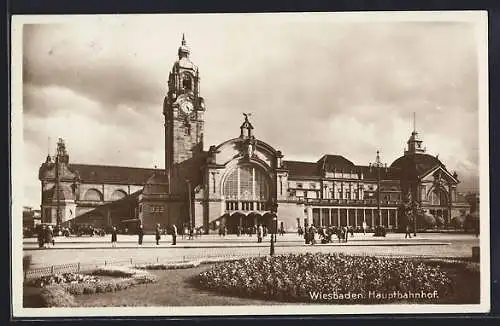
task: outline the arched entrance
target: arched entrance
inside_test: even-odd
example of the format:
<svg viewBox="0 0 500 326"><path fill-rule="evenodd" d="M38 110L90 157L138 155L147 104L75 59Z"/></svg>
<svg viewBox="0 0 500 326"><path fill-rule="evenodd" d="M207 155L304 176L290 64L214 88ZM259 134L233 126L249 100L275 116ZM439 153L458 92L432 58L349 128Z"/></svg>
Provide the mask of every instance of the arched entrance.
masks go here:
<svg viewBox="0 0 500 326"><path fill-rule="evenodd" d="M227 220L227 221L226 225L228 230L228 233L232 234L236 234L237 232L238 226L242 224L242 221L246 218L245 214L244 214L240 212L234 212Z"/></svg>

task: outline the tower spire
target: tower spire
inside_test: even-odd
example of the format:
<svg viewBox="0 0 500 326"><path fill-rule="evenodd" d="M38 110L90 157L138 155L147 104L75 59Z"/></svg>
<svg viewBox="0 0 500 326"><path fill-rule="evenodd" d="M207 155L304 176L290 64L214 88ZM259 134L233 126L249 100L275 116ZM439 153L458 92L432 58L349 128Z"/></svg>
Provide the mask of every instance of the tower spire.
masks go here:
<svg viewBox="0 0 500 326"><path fill-rule="evenodd" d="M413 112L413 132L416 132L416 114L417 113Z"/></svg>
<svg viewBox="0 0 500 326"><path fill-rule="evenodd" d="M185 34L183 32L182 37L181 44L178 50L178 54L179 58L186 57L188 57L190 53L190 50L188 46L185 38Z"/></svg>

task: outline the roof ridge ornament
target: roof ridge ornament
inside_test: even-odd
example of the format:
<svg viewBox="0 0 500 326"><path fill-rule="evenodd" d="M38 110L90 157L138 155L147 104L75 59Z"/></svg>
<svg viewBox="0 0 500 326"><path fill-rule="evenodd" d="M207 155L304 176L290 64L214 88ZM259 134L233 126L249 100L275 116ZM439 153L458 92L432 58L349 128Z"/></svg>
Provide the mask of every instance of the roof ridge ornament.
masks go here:
<svg viewBox="0 0 500 326"><path fill-rule="evenodd" d="M254 129L248 118L248 117L252 115L251 113L243 113L245 119L241 126L240 127L240 138L253 138L252 130Z"/></svg>

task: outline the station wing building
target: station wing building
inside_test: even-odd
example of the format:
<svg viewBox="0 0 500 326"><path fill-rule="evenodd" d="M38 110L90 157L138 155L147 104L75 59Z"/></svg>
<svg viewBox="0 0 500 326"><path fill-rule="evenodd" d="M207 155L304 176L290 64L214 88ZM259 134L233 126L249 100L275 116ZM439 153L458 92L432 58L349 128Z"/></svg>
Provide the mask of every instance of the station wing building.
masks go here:
<svg viewBox="0 0 500 326"><path fill-rule="evenodd" d="M257 137L247 114L239 128L235 128L235 137L220 144L211 146L205 152L203 143L205 104L200 94L200 77L198 67L189 59L190 51L183 37L176 61L169 75L167 92L163 105L163 114L165 122L165 169L148 169L71 163L63 139L58 140L56 156L47 158L38 171L42 194L41 210L43 222L59 224L75 224L87 223L102 227L126 225L130 222L142 223L146 231L152 231L157 224L166 227L176 223L178 228L188 226L211 232L224 225L233 233L239 225L244 228L262 224L270 225L274 216L287 232L304 225L361 227L365 223L370 228L380 225L390 229L405 227L408 222L403 207L410 197L418 203L422 221L431 216L438 224L449 225L453 218L467 214L470 207L457 192L458 177L456 173L451 173L437 157L426 153L418 133L414 130L407 142L407 150L389 166L373 165L357 165L341 155L324 155L315 162L287 161L281 151Z"/></svg>

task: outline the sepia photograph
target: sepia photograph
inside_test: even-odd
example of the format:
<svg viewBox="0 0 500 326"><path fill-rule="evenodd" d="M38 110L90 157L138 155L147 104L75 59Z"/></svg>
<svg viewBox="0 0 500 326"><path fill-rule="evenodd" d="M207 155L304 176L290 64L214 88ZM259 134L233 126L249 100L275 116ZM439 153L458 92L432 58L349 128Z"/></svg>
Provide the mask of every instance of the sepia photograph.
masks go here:
<svg viewBox="0 0 500 326"><path fill-rule="evenodd" d="M488 312L490 308L489 170L487 14L481 11L433 12L186 14L12 16L12 150L11 283L13 315L20 317L259 315Z"/></svg>

